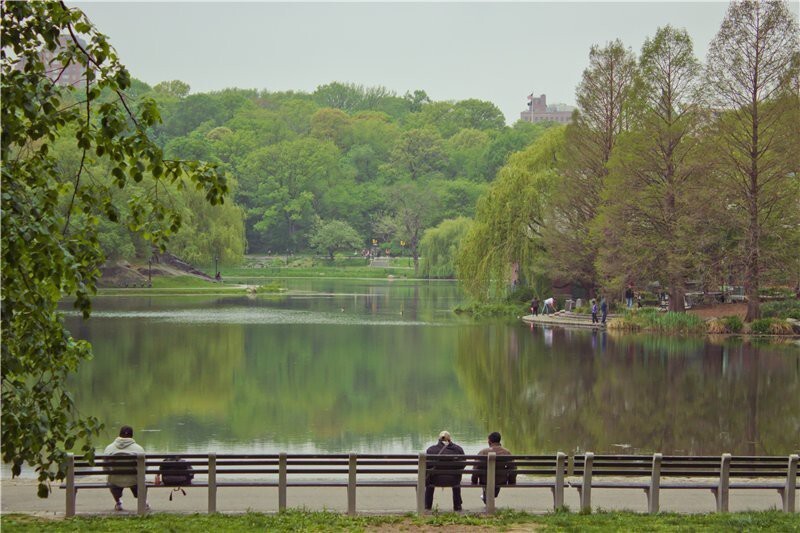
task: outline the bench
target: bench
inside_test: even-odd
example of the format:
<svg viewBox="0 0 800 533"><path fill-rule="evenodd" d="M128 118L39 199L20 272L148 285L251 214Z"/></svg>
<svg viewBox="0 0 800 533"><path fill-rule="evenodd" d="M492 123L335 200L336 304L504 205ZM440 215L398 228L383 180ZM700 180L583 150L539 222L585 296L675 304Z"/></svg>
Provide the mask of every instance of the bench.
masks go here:
<svg viewBox="0 0 800 533"><path fill-rule="evenodd" d="M287 490L292 487L339 487L347 489L347 513L356 514L357 487L415 487L417 513L424 514L424 495L428 470L439 467L452 468L454 460L468 477L474 472L485 473L487 512L495 512L494 488L497 459L494 453L484 456L446 456L419 454L397 455L355 454L166 454L127 456L96 456L93 462L68 454L65 483L60 487L66 489L66 516L74 516L78 491L88 489L108 489L106 481L91 480L92 476L105 476L111 473L137 476L138 499L137 512L145 515L148 489L163 487L146 481L146 476L157 474L164 459L179 457L189 464L197 476L190 486L208 488L208 513L217 512L217 490L228 487L274 487L278 489L278 509L286 510ZM564 507L564 486L578 489L582 510L591 510L591 488L614 488L643 489L647 495L649 512L656 513L659 509L659 490L664 489L709 489L715 494L718 512L727 512L729 489L749 488L777 490L781 496L784 512L795 512L798 456L782 457L707 457L626 455L577 455L571 460L561 452L554 456L534 455L504 456L502 460L514 461L517 477L516 484L502 486L507 489L546 488L552 490L554 510ZM698 478L687 481L662 482L661 478ZM468 483L462 479L461 488L482 487ZM579 477L568 483L567 477ZM731 482L731 477L743 480Z"/></svg>
<svg viewBox="0 0 800 533"><path fill-rule="evenodd" d="M591 510L591 488L618 489L642 489L647 495L649 513L659 513L659 494L661 489L708 489L715 495L717 512L727 512L729 507L729 494L731 489L755 489L776 490L781 497L783 512L795 513L795 493L799 486L797 477L798 455L784 457L733 456L725 453L721 457L709 456L667 456L657 453L653 455L596 455L588 453L582 456L575 455L572 474L582 479L570 483L579 493L581 510L587 512ZM688 478L697 479L663 482L661 478ZM742 480L732 482L732 477ZM648 478L636 480L630 478Z"/></svg>
<svg viewBox="0 0 800 533"><path fill-rule="evenodd" d="M284 453L268 455L210 454L173 454L97 456L91 461L68 454L65 483L60 486L66 490L66 516L74 516L78 490L109 489L108 482L90 479L110 474L137 475L137 491L142 496L137 501L137 513L146 513L147 490L165 486L146 481L146 476L158 474L163 460L180 456L190 466L197 477L190 486L208 488L208 513L217 512L217 493L219 489L229 487L278 487L278 509L286 510L287 490L292 487L341 487L347 489L348 514L356 514L356 487L402 487L415 488L417 492L417 513L424 514L424 496L427 472L431 469L452 469L455 461L466 477L475 472L486 473L487 509L492 514L495 506L494 496L496 456L446 456L420 454L408 455L342 454L309 455ZM549 488L553 493L555 510L563 506L567 455L560 453L555 456L532 455L503 458L514 462L518 476L516 485L503 485L508 488ZM467 482L461 488L479 487Z"/></svg>

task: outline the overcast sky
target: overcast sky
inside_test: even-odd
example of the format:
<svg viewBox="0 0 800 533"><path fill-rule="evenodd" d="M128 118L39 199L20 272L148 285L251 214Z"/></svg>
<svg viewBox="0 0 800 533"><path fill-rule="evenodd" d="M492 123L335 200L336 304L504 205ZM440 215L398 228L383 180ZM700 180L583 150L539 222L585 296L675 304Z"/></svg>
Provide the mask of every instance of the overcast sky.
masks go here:
<svg viewBox="0 0 800 533"><path fill-rule="evenodd" d="M434 100L484 99L497 104L510 124L518 119L530 93L547 94L548 102L574 104L576 86L587 64L589 46L618 38L638 52L645 38L666 24L687 29L693 39L697 56L704 60L709 41L714 36L727 9L727 2L677 2L443 3L95 2L68 2L81 8L112 43L133 76L150 84L176 79L189 83L193 93L233 87L275 90L313 91L317 86L335 81L384 86L400 95L421 88ZM793 12L797 13L797 2L792 3Z"/></svg>

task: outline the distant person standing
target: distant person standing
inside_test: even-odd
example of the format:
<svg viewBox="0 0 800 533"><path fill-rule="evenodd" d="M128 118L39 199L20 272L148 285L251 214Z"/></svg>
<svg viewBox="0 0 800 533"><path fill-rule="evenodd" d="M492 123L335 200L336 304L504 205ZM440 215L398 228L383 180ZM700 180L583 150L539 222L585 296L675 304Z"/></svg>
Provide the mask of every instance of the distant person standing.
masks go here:
<svg viewBox="0 0 800 533"><path fill-rule="evenodd" d="M551 297L544 300L544 304L543 313L549 314L555 312L555 302L554 297Z"/></svg>
<svg viewBox="0 0 800 533"><path fill-rule="evenodd" d="M598 315L597 317L598 310L598 306L596 300L592 300L591 310L592 322L593 324L598 323Z"/></svg>
<svg viewBox="0 0 800 533"><path fill-rule="evenodd" d="M531 311L534 316L538 316L539 302L538 297L534 296L531 302Z"/></svg>
<svg viewBox="0 0 800 533"><path fill-rule="evenodd" d="M602 317L601 319L601 323L605 325L608 312L608 305L606 299L603 297L601 300L600 308Z"/></svg>
<svg viewBox="0 0 800 533"><path fill-rule="evenodd" d="M134 456L140 453L144 454L145 452L143 448L134 441L133 436L133 429L129 426L122 426L120 430L119 435L110 445L105 448L104 455L111 455L116 456L125 455ZM122 495L124 488L129 487L135 498L138 498L137 476L134 474L108 474L108 482L110 486L110 491L115 501L115 511L123 511ZM149 505L146 506L149 511Z"/></svg>
<svg viewBox="0 0 800 533"><path fill-rule="evenodd" d="M634 292L632 286L632 285L629 284L625 292L625 296L627 308L631 309L633 305Z"/></svg>
<svg viewBox="0 0 800 533"><path fill-rule="evenodd" d="M426 449L430 464L426 471L425 510L431 510L432 506L435 487L452 487L453 493L453 511L462 511L461 480L465 466L464 460L456 457L438 457L442 456L464 456L464 449L452 442L451 436L448 431L442 431L439 435L438 443Z"/></svg>

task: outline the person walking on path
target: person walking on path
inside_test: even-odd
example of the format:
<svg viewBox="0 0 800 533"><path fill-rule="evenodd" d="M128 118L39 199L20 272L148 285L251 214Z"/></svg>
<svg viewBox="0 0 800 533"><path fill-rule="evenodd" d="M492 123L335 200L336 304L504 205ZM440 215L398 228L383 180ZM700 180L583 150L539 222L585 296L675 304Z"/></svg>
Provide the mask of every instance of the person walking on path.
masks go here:
<svg viewBox="0 0 800 533"><path fill-rule="evenodd" d="M606 324L606 320L608 312L608 305L606 299L603 297L601 300L600 308L602 317L601 322L602 324Z"/></svg>
<svg viewBox="0 0 800 533"><path fill-rule="evenodd" d="M115 456L134 456L140 453L144 454L145 452L143 448L134 441L133 436L133 429L127 425L121 427L118 437L109 445L105 448L104 455ZM124 488L129 487L135 498L138 498L137 476L134 474L112 474L108 474L108 482L110 486L110 491L115 501L115 511L123 511L122 495ZM148 511L150 507L148 503L146 507Z"/></svg>
<svg viewBox="0 0 800 533"><path fill-rule="evenodd" d="M426 451L430 465L426 470L425 509L431 511L435 487L452 487L453 495L453 511L462 511L461 489L460 485L465 465L464 460L456 457L440 457L464 455L464 450L458 445L452 442L451 434L447 431L441 431L437 444L430 446Z"/></svg>
<svg viewBox="0 0 800 533"><path fill-rule="evenodd" d="M499 495L501 485L511 485L516 484L516 467L513 462L507 456L511 456L511 452L501 446L501 434L498 432L493 432L488 435L488 441L489 447L481 450L477 455L488 457L489 453L494 452L496 455L495 478L495 498ZM483 485L481 499L484 504L486 503L487 464L484 459L474 467L471 479L473 485Z"/></svg>
<svg viewBox="0 0 800 533"><path fill-rule="evenodd" d="M598 316L597 318L598 306L596 300L592 300L591 310L592 322L593 324L598 323Z"/></svg>

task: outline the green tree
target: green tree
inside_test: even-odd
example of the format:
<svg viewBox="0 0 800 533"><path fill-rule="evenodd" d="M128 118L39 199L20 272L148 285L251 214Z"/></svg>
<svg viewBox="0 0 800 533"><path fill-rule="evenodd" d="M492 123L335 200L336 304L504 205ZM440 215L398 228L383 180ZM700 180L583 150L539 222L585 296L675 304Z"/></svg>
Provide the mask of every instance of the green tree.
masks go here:
<svg viewBox="0 0 800 533"><path fill-rule="evenodd" d="M395 165L405 171L413 181L428 173L442 169L446 163L446 158L441 137L435 130L427 129L412 129L402 133L392 153L392 158Z"/></svg>
<svg viewBox="0 0 800 533"><path fill-rule="evenodd" d="M543 253L542 230L548 215L548 206L552 190L557 180L557 162L563 157L565 130L562 126L550 129L528 148L512 156L507 164L503 167L485 195L478 202L474 223L462 241L457 262L458 275L468 293L475 299L486 300L502 294L514 268L527 280L533 280L541 266L541 257Z"/></svg>
<svg viewBox="0 0 800 533"><path fill-rule="evenodd" d="M759 289L766 260L776 260L767 252L779 245L785 233L798 227L784 217L797 215L798 135L797 121L798 95L796 82L800 59L798 25L784 1L744 1L731 4L720 29L709 47L707 70L707 87L712 93L715 107L724 111L716 125L721 183L732 205L730 215L743 229L742 253L744 258L745 290L748 300L746 321L760 318Z"/></svg>
<svg viewBox="0 0 800 533"><path fill-rule="evenodd" d="M456 264L460 243L470 228L471 220L464 217L449 219L443 221L438 225L425 231L420 244L420 254L422 258L422 275L427 278L455 278L457 273Z"/></svg>
<svg viewBox="0 0 800 533"><path fill-rule="evenodd" d="M610 163L610 171L597 227L605 245L599 248L596 264L605 288L621 291L627 283L659 280L670 288L670 306L672 311L684 311L684 283L692 272L691 258L701 240L693 236L699 233L698 215L703 209L694 202L699 193L698 135L702 118L700 100L700 65L693 53L692 42L687 32L667 26L658 30L653 38L646 39L642 49L634 92L630 103L632 119L636 127L629 133L622 135Z"/></svg>
<svg viewBox="0 0 800 533"><path fill-rule="evenodd" d="M249 154L242 164L240 181L242 192L241 197L248 211L248 241L257 249L299 249L305 245L305 235L313 224L314 215L324 207L319 203L325 191L335 184L340 178L339 151L333 143L308 137L290 141L286 141L259 149Z"/></svg>
<svg viewBox="0 0 800 533"><path fill-rule="evenodd" d="M180 80L173 80L171 81L164 81L157 84L153 87L153 90L159 93L163 93L178 98L185 98L189 93L190 89L190 85Z"/></svg>
<svg viewBox="0 0 800 533"><path fill-rule="evenodd" d="M325 222L320 220L313 230L309 238L309 243L312 247L329 255L329 259L333 261L335 252L339 250L348 249L352 250L363 246L364 242L362 237L348 223L338 220L332 220Z"/></svg>
<svg viewBox="0 0 800 533"><path fill-rule="evenodd" d="M10 463L13 477L20 474L23 463L35 467L39 479L38 496L47 497L49 481L65 477L65 454L81 439L83 452L92 455L92 439L101 426L95 418L81 418L75 411L73 400L63 387L66 379L91 352L87 342L76 341L65 329L57 305L63 297L75 298L75 307L88 317L100 265L105 261L98 239L98 226L102 217L117 222L123 214L125 223L161 247L181 223L180 216L164 204L164 189L170 184L182 184L185 177L204 192L206 200L217 205L226 191L225 179L212 168L198 163L165 160L161 150L146 136L146 130L160 120L154 101L145 99L134 105L123 92L130 86L130 77L107 40L78 9L68 9L63 3L2 2L2 259L2 461ZM121 189L134 182L141 183L141 192L131 196L127 212L121 213L114 203L110 187L93 181L85 171L99 159L109 165L113 186ZM76 173L63 175L49 148L63 134L72 134L80 160ZM78 65L85 71L85 81L75 94L55 83L68 65ZM81 105L64 105L73 98ZM103 100L103 95L114 94L114 98Z"/></svg>
<svg viewBox="0 0 800 533"><path fill-rule="evenodd" d="M389 192L389 205L393 214L385 218L383 222L384 231L381 233L387 233L405 242L412 255L415 271L415 275L419 273L419 245L424 232L435 220L437 209L438 199L426 187L412 181L395 185Z"/></svg>
<svg viewBox="0 0 800 533"><path fill-rule="evenodd" d="M635 59L632 52L617 39L604 47L592 46L589 56L590 64L584 71L576 95L579 108L566 132L566 160L563 166L563 178L559 183L557 192L553 195L551 220L546 229L545 238L549 259L549 271L553 277L571 281L581 286L591 295L598 284L595 259L602 242L590 233L600 205L611 156L620 134L628 129L626 106L631 91L635 69Z"/></svg>

